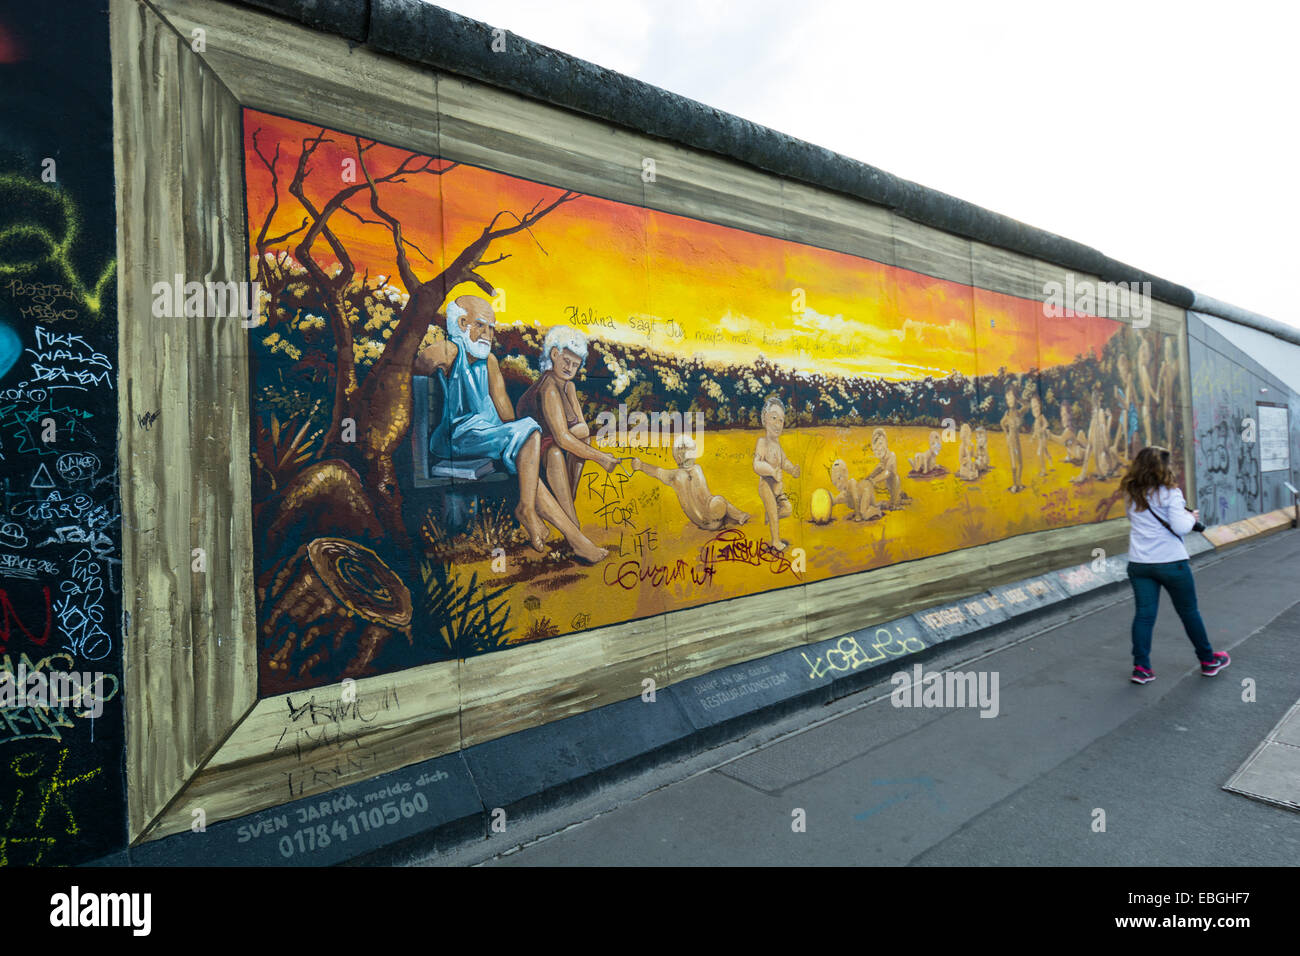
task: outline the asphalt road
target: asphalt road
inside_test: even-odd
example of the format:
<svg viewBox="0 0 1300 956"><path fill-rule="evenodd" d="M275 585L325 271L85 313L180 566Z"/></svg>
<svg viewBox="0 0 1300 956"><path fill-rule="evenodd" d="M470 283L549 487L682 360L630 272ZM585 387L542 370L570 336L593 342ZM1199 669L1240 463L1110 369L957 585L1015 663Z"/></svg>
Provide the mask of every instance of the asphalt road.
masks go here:
<svg viewBox="0 0 1300 956"><path fill-rule="evenodd" d="M732 744L648 774L432 862L437 864L542 865L1295 865L1300 862L1300 815L1227 792L1220 788L1300 695L1300 532L1288 530L1225 552L1195 567L1201 608L1215 648L1232 652L1233 664L1212 679L1203 677L1166 594L1163 598L1151 658L1157 681L1141 686L1128 682L1131 597L1127 590L1073 609L1074 620L973 641L925 664L925 673L941 669L997 675L998 715L983 719L976 708L905 708L892 705L887 674L881 684L821 710L801 712ZM1255 701L1243 700L1246 678L1253 680Z"/></svg>

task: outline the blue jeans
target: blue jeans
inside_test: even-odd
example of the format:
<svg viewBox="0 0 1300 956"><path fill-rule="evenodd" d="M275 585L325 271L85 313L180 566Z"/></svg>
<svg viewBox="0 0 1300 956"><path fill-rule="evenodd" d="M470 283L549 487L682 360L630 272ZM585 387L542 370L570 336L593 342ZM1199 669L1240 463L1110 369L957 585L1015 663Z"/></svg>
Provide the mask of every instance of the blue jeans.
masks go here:
<svg viewBox="0 0 1300 956"><path fill-rule="evenodd" d="M1127 571L1134 593L1136 607L1132 628L1132 650L1135 666L1150 668L1149 655L1153 630L1157 615L1161 585L1167 590L1200 662L1212 661L1215 656L1198 609L1194 582L1189 560L1165 563L1128 563Z"/></svg>

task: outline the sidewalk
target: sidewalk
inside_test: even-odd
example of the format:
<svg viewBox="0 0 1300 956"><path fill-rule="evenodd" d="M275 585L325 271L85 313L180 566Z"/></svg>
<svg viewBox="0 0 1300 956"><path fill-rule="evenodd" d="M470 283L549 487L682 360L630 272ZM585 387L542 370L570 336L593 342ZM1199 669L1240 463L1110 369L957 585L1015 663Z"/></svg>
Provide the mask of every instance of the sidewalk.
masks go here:
<svg viewBox="0 0 1300 956"><path fill-rule="evenodd" d="M925 663L925 669L998 672L1001 710L995 719L981 719L976 709L895 708L887 681L816 713L796 714L784 737L744 754L745 743L700 755L696 773L682 781L682 768L663 768L605 800L575 805L563 824L554 815L539 832L569 828L512 850L530 835L521 828L431 863L474 863L503 852L492 863L519 865L801 864L1076 865L1293 865L1300 860L1300 815L1220 789L1300 697L1300 534L1288 531L1226 551L1196 566L1199 601L1215 647L1232 651L1233 665L1214 678L1203 678L1167 597L1163 597L1151 661L1158 679L1145 687L1128 683L1131 600L1126 591L1085 616L1036 634L1003 634L965 644ZM806 833L791 832L795 809L806 812ZM1256 702L1243 702L1243 678L1254 679ZM1105 811L1105 832L1093 832L1097 809Z"/></svg>

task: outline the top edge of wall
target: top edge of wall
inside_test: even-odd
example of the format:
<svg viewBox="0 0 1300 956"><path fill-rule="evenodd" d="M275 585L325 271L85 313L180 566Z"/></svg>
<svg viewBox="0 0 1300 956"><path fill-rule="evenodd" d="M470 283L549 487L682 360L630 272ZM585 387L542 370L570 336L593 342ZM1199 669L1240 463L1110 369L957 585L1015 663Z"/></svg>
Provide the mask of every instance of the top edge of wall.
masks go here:
<svg viewBox="0 0 1300 956"><path fill-rule="evenodd" d="M318 30L342 36L356 43L366 43L371 10L371 0L225 0L279 15Z"/></svg>
<svg viewBox="0 0 1300 956"><path fill-rule="evenodd" d="M420 0L224 0L280 15L318 30L336 34L380 52L449 73L461 75L652 136L723 156L781 177L840 192L887 208L918 223L1115 282L1149 282L1153 297L1187 310L1198 298L1192 290L1113 259L1092 248L893 175L878 168L506 32L507 56L491 51L496 28Z"/></svg>
<svg viewBox="0 0 1300 956"><path fill-rule="evenodd" d="M1271 318L1195 292L1191 310L1223 319L1266 333L1291 344L1300 345L1300 328L1296 328Z"/></svg>

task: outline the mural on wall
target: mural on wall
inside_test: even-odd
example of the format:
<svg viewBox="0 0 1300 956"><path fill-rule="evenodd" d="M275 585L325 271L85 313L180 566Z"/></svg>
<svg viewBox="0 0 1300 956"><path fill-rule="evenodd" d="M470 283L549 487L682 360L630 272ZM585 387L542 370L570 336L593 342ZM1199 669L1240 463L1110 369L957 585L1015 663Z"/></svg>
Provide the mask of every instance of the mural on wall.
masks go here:
<svg viewBox="0 0 1300 956"><path fill-rule="evenodd" d="M3 513L0 517L0 865L64 865L93 860L125 845L119 503L117 488L117 430L115 235L108 26L92 4L56 1L0 15L0 404L0 482L3 486Z"/></svg>
<svg viewBox="0 0 1300 956"><path fill-rule="evenodd" d="M261 291L261 325L252 328L252 459L260 679L264 695L483 652L1122 514L1117 478L1142 444L1168 444L1182 469L1179 396L1187 379L1177 337L1098 317L1048 318L1039 302L973 288L837 252L600 198L254 111L244 111L245 158L251 263Z"/></svg>

